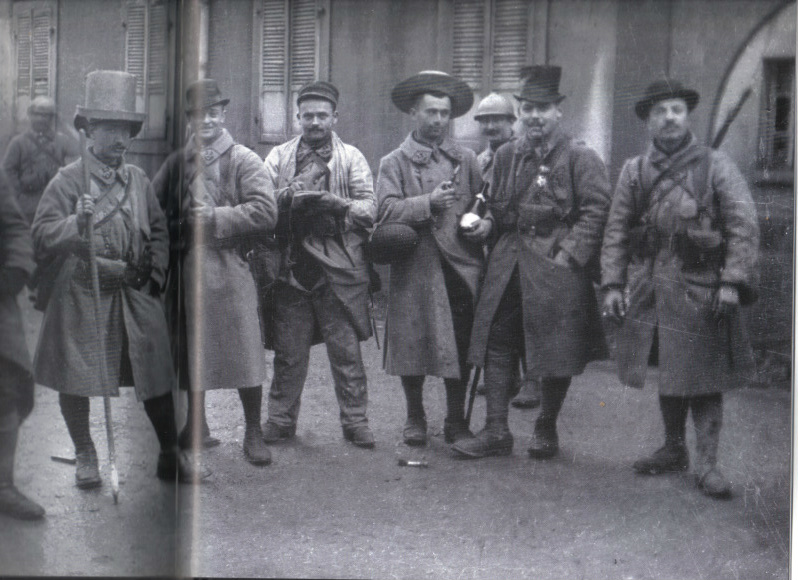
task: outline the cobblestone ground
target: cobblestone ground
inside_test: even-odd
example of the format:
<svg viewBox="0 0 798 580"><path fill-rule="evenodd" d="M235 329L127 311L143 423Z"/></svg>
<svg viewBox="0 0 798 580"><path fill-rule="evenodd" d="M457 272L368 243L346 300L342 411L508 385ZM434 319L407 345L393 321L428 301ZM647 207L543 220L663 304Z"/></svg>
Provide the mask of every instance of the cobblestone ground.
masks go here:
<svg viewBox="0 0 798 580"><path fill-rule="evenodd" d="M445 403L442 380L431 380L424 394L432 439L425 449L408 449L401 442L404 407L398 380L381 372L381 354L371 340L363 345L369 380L369 417L378 442L375 451L358 449L343 440L324 347L314 347L296 440L273 446L274 464L261 469L248 465L242 456L243 418L235 392L213 392L208 395L210 425L222 445L205 453L204 461L215 473L208 482L196 488L164 484L154 477L158 443L132 390L113 402L122 487L119 505L113 505L109 484L92 493L75 489L73 467L50 459L73 454L53 391L38 387L36 410L23 427L17 465L17 485L45 506L49 514L43 523L24 523L0 517L0 575L174 575L281 577L425 578L657 578L768 579L788 576L791 392L748 388L727 395L719 464L734 484L734 498L720 502L701 496L688 475L637 477L630 467L635 458L660 446L662 431L654 385L655 370L643 391L620 387L610 362L595 363L574 382L560 418L561 455L548 463L526 458L536 411L511 410L515 447L512 456L465 462L452 457L441 435ZM92 407L92 430L101 457L106 457L101 402ZM425 458L428 469L397 466L397 458ZM479 429L484 419L484 401L478 396L473 423ZM36 318L32 318L28 338L35 340ZM692 425L688 423L689 445L693 446Z"/></svg>

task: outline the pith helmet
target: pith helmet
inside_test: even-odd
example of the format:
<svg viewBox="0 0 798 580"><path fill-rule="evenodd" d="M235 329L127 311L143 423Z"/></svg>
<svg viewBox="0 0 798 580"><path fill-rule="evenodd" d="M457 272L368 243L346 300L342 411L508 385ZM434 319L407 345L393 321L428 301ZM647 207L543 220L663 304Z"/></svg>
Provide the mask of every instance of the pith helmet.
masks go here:
<svg viewBox="0 0 798 580"><path fill-rule="evenodd" d="M699 102L699 92L685 87L678 81L666 78L654 82L648 86L644 95L635 105L635 111L637 115L642 121L648 118L651 108L659 101L676 98L683 99L687 105L688 111L692 111Z"/></svg>
<svg viewBox="0 0 798 580"><path fill-rule="evenodd" d="M225 106L230 102L230 98L224 98L217 82L213 79L201 79L192 83L186 90L186 99L187 103L186 110L187 113L212 107L218 105Z"/></svg>
<svg viewBox="0 0 798 580"><path fill-rule="evenodd" d="M86 128L90 120L121 121L128 121L132 126L131 133L134 137L140 130L146 115L136 111L136 76L122 71L101 70L89 73L86 78L84 104L77 106L74 125L78 130Z"/></svg>
<svg viewBox="0 0 798 580"><path fill-rule="evenodd" d="M510 99L506 96L495 93L491 93L480 101L473 119L478 120L483 117L490 116L505 116L510 118L514 121L516 118L514 106Z"/></svg>
<svg viewBox="0 0 798 580"><path fill-rule="evenodd" d="M466 83L446 73L439 71L423 71L397 84L391 92L392 101L402 112L409 113L420 95L428 93L439 93L448 96L451 101L451 117L455 118L463 115L468 112L473 104L474 98L472 90Z"/></svg>
<svg viewBox="0 0 798 580"><path fill-rule="evenodd" d="M520 94L513 95L519 100L523 100L538 103L560 103L565 97L559 93L559 86L561 75L561 67L548 65L538 65L521 68L521 89Z"/></svg>
<svg viewBox="0 0 798 580"><path fill-rule="evenodd" d="M54 100L45 96L36 96L31 102L28 108L28 114L55 115L56 113L56 109Z"/></svg>

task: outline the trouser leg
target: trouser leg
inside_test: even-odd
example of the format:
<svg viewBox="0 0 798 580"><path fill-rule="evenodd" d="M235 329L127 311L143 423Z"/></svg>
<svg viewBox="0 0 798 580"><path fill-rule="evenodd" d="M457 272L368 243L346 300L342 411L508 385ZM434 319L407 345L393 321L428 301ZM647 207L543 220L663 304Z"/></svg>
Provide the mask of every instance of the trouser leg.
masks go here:
<svg viewBox="0 0 798 580"><path fill-rule="evenodd" d="M60 407L69 433L75 447L76 459L76 483L78 487L85 489L96 487L101 484L97 455L90 433L89 421L90 403L87 397L78 396L60 393L59 398Z"/></svg>
<svg viewBox="0 0 798 580"><path fill-rule="evenodd" d="M689 401L696 435L696 449L697 453L696 464L696 472L700 477L715 467L717 462L717 452L719 444L719 439L723 418L722 395L720 393L711 395L691 397Z"/></svg>
<svg viewBox="0 0 798 580"><path fill-rule="evenodd" d="M264 440L260 424L262 399L262 386L255 386L247 388L239 388L238 393L242 403L245 420L245 434L243 446L244 454L248 461L254 465L267 465L271 463L271 454Z"/></svg>
<svg viewBox="0 0 798 580"><path fill-rule="evenodd" d="M249 428L253 426L260 428L262 397L262 387L260 386L245 388L239 388L238 392L242 405L245 419L246 427Z"/></svg>
<svg viewBox="0 0 798 580"><path fill-rule="evenodd" d="M447 413L445 423L445 430L464 429L465 404L469 374L469 367L467 359L474 314L473 299L470 290L453 268L442 260L442 269L452 316L455 343L457 351L460 375L458 379L450 378L444 380L447 404Z"/></svg>
<svg viewBox="0 0 798 580"><path fill-rule="evenodd" d="M20 419L15 410L0 417L0 513L23 520L32 520L42 518L45 514L44 509L17 490L14 484L14 465Z"/></svg>
<svg viewBox="0 0 798 580"><path fill-rule="evenodd" d="M661 413L663 418L665 433L665 446L671 448L684 447L685 443L685 434L687 414L689 409L689 399L683 397L667 396L660 396L659 400Z"/></svg>
<svg viewBox="0 0 798 580"><path fill-rule="evenodd" d="M406 399L407 419L425 419L425 412L423 404L423 387L425 380L425 376L401 376L401 382Z"/></svg>
<svg viewBox="0 0 798 580"><path fill-rule="evenodd" d="M295 427L299 414L302 392L307 375L311 345L315 324L315 318L310 297L287 285L278 282L275 292L275 337L274 374L269 394L268 421L281 427Z"/></svg>
<svg viewBox="0 0 798 580"><path fill-rule="evenodd" d="M368 400L367 381L358 336L343 305L327 284L315 292L313 303L316 317L326 346L337 399L339 404L341 425L346 429L363 426L368 423L366 412Z"/></svg>
<svg viewBox="0 0 798 580"><path fill-rule="evenodd" d="M571 381L571 377L546 377L541 380L541 389L542 393L541 404L541 410L536 423L536 430L539 425L541 429L556 429L556 423L558 416L567 394Z"/></svg>
<svg viewBox="0 0 798 580"><path fill-rule="evenodd" d="M162 451L167 451L174 450L177 445L177 438L174 403L171 392L163 395L144 401L144 405L145 411L156 433Z"/></svg>

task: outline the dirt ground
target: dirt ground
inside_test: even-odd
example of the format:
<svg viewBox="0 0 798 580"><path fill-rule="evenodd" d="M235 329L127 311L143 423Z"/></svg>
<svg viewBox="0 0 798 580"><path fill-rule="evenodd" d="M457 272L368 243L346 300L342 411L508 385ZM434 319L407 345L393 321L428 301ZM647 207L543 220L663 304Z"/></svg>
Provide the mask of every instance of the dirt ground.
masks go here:
<svg viewBox="0 0 798 580"><path fill-rule="evenodd" d="M445 403L442 380L431 379L424 394L432 439L425 449L409 449L401 443L404 405L398 378L385 376L374 340L362 344L369 380L369 419L377 439L376 450L360 450L343 440L324 346L314 347L295 441L273 445L274 465L259 469L243 461L243 415L235 392L213 392L208 395L209 423L222 445L203 454L214 475L198 488L162 483L154 477L158 443L131 389L113 403L122 488L119 505L113 505L105 460L103 464L104 487L91 493L74 488L74 467L52 461L51 456L73 456L55 392L38 387L36 409L22 429L17 465L17 486L43 504L49 514L43 523L26 523L0 517L0 575L174 575L327 578L546 578L637 579L647 578L766 579L788 577L791 397L788 390L746 389L727 394L719 464L734 484L734 499L719 502L700 495L689 475L635 476L630 463L661 445L662 434L653 369L645 390L621 388L610 361L593 364L574 382L559 420L561 455L552 461L534 461L525 455L537 411L510 411L516 449L510 457L465 461L454 458L441 437ZM102 403L92 402L92 430L101 458L105 456ZM428 469L398 466L397 458L425 458ZM472 424L478 429L484 421L484 401L478 396ZM34 341L36 320L32 318L29 339ZM689 445L695 443L688 423Z"/></svg>

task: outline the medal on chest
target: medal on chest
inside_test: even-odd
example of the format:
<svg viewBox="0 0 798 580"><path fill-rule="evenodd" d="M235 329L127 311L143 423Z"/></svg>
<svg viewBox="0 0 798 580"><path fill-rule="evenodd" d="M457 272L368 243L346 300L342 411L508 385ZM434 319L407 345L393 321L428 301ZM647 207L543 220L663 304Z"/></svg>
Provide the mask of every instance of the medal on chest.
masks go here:
<svg viewBox="0 0 798 580"><path fill-rule="evenodd" d="M545 189L548 185L548 176L550 172L549 166L541 165L538 170L537 175L534 182L538 189Z"/></svg>

